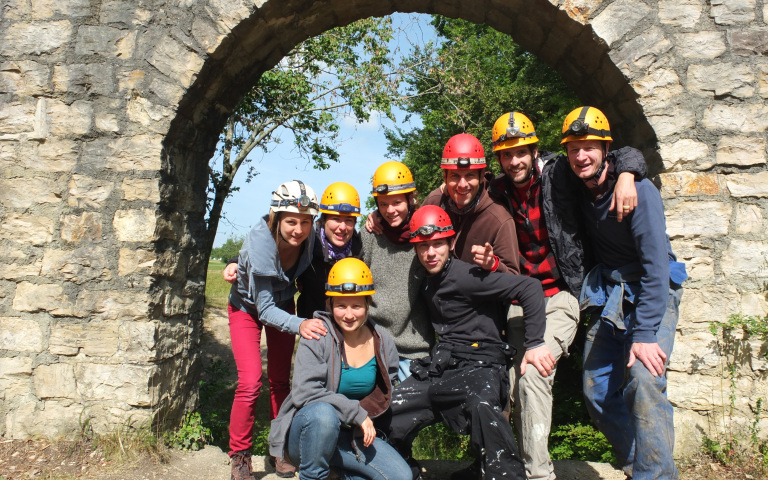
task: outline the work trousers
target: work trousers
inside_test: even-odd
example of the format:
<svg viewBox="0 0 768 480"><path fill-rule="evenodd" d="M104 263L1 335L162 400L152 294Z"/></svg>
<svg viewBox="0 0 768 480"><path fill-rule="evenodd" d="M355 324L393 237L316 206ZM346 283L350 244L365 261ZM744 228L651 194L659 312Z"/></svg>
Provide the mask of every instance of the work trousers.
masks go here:
<svg viewBox="0 0 768 480"><path fill-rule="evenodd" d="M600 318L595 314L587 332L584 353L584 393L588 412L614 449L616 455L626 474L634 480L673 480L679 478L673 457L674 438L673 409L667 397L667 375L653 376L640 360L636 360L632 367L627 368L632 341L627 331L616 328L610 321ZM657 342L666 355L668 363L673 347L682 289L670 290L666 310L657 334ZM631 332L635 311L631 310L623 320Z"/></svg>
<svg viewBox="0 0 768 480"><path fill-rule="evenodd" d="M448 367L438 375L431 375L422 380L412 375L393 389L391 405L391 418L383 430L388 432L390 442L405 456L410 455L410 447L420 430L442 419L450 428L461 434L469 434L471 446L481 464L485 479L508 479L525 480L526 474L511 427L501 410L507 401L509 390L508 376L505 365L471 360L459 360L456 364Z"/></svg>
<svg viewBox="0 0 768 480"><path fill-rule="evenodd" d="M511 397L513 409L513 422L517 431L521 454L529 480L552 480L556 478L548 447L548 441L551 428L553 399L552 392L556 369L548 376L542 376L536 368L531 365L527 366L525 375L520 376L520 366L524 353L525 330L523 320L523 308L513 304L508 311L507 332L507 342L519 352L514 359L514 368L510 369ZM569 347L575 338L580 314L578 300L568 291L562 291L546 298L546 328L544 339L548 348L557 361L563 356L567 356Z"/></svg>
<svg viewBox="0 0 768 480"><path fill-rule="evenodd" d="M262 384L262 363L260 346L262 331L266 331L267 355L267 373L270 391L270 419L274 419L280 407L290 391L290 373L295 340L295 335L264 325L256 318L250 314L233 308L230 304L228 308L231 343L238 374L238 381L230 417L230 453L251 450L256 407ZM295 309L291 303L285 310L292 314Z"/></svg>

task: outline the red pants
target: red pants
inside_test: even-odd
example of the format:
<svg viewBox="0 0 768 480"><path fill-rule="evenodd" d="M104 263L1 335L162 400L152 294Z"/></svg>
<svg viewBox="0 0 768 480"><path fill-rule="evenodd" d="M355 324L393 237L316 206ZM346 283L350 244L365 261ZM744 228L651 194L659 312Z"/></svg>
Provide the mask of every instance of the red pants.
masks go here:
<svg viewBox="0 0 768 480"><path fill-rule="evenodd" d="M238 382L233 403L230 420L230 453L251 450L256 406L262 385L262 366L260 346L262 328L266 330L267 354L267 374L270 387L270 419L274 419L290 390L290 372L296 335L280 331L272 327L263 325L259 320L248 313L233 309L230 304L228 308L231 343L238 373ZM286 311L294 314L295 308L292 304Z"/></svg>

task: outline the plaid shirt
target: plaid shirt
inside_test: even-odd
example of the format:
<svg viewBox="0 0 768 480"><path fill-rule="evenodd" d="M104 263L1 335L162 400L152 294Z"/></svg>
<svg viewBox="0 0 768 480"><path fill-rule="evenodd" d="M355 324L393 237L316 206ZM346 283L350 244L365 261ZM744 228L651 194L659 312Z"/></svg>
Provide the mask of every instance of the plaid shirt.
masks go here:
<svg viewBox="0 0 768 480"><path fill-rule="evenodd" d="M520 254L520 265L522 274L538 279L541 283L546 297L551 296L567 288L561 277L551 246L547 229L542 215L541 198L541 174L537 167L527 190L518 188L504 178L505 182L499 182L498 188L504 185L505 189L504 195L508 200L511 213L515 220Z"/></svg>

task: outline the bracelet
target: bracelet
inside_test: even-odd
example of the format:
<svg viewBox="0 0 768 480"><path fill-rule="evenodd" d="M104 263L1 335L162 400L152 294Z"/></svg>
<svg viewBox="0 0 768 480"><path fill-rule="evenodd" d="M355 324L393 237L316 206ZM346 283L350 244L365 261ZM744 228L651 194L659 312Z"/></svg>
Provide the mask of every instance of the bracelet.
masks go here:
<svg viewBox="0 0 768 480"><path fill-rule="evenodd" d="M494 272L498 269L500 261L499 257L495 255L494 256L494 263L490 271Z"/></svg>

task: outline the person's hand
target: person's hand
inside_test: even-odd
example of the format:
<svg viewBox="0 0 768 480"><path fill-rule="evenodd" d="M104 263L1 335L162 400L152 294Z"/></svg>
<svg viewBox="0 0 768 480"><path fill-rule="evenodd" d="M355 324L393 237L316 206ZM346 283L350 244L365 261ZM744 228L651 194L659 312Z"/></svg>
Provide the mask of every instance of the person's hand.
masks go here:
<svg viewBox="0 0 768 480"><path fill-rule="evenodd" d="M319 319L314 318L310 319L307 319L302 322L299 329L299 332L302 337L309 340L316 340L320 338L320 336L325 336L327 332L324 322Z"/></svg>
<svg viewBox="0 0 768 480"><path fill-rule="evenodd" d="M487 241L484 246L474 245L471 248L471 253L474 254L474 262L485 270L492 271L493 267L496 263L496 258L493 253L493 248Z"/></svg>
<svg viewBox="0 0 768 480"><path fill-rule="evenodd" d="M233 285L237 278L238 264L236 263L228 263L225 267L222 273L224 280Z"/></svg>
<svg viewBox="0 0 768 480"><path fill-rule="evenodd" d="M380 235L383 234L383 230L382 223L383 220L377 209L368 215L366 219L365 227L367 231L376 235Z"/></svg>
<svg viewBox="0 0 768 480"><path fill-rule="evenodd" d="M521 375L525 375L526 365L529 364L533 365L540 373L544 377L551 375L556 365L556 360L546 345L542 345L542 346L527 350L521 362L520 371Z"/></svg>
<svg viewBox="0 0 768 480"><path fill-rule="evenodd" d="M627 365L628 368L633 366L635 362L638 358L653 376L660 376L664 374L667 356L657 343L636 343L632 344L630 352L629 361Z"/></svg>
<svg viewBox="0 0 768 480"><path fill-rule="evenodd" d="M616 210L617 217L617 221L620 222L636 208L637 204L637 192L634 180L634 174L630 172L624 172L620 174L616 184L609 209L611 211Z"/></svg>
<svg viewBox="0 0 768 480"><path fill-rule="evenodd" d="M368 447L374 442L376 435L376 431L372 420L367 416L360 426L363 432L363 446Z"/></svg>

